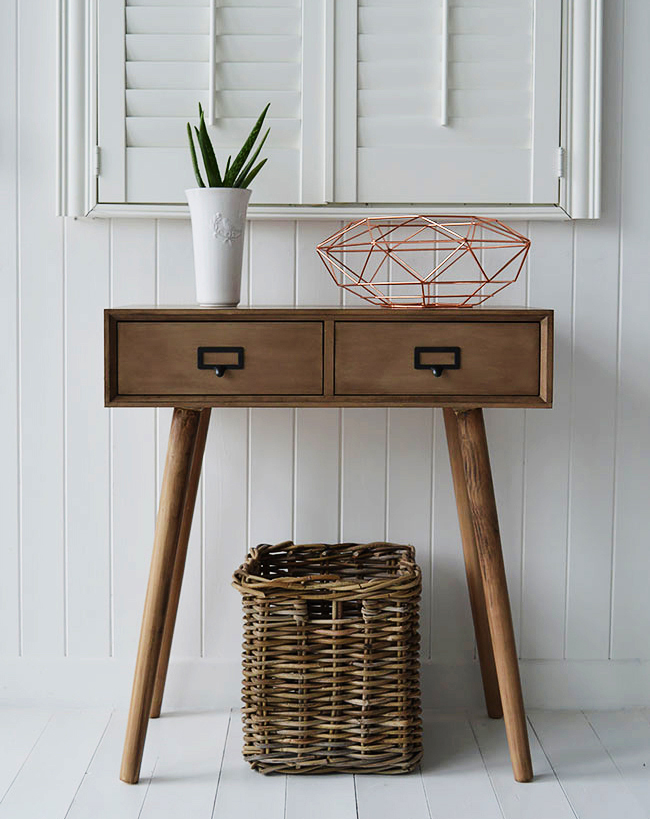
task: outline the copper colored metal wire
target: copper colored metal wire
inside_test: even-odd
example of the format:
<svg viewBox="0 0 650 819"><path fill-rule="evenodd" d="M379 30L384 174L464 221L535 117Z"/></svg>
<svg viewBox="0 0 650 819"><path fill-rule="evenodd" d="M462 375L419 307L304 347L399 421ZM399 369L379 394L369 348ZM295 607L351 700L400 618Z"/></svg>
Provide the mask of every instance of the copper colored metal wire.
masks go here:
<svg viewBox="0 0 650 819"><path fill-rule="evenodd" d="M378 306L391 307L469 307L481 304L518 279L530 247L530 239L498 220L485 217L451 215L439 216L415 215L404 218L392 217L368 217L353 221L317 245L317 251L328 271L338 286Z"/></svg>

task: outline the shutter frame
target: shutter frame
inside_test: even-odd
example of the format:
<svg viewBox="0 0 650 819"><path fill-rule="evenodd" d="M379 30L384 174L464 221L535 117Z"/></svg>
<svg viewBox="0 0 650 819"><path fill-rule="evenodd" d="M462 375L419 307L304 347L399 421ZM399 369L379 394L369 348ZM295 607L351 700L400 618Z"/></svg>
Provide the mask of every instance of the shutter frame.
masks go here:
<svg viewBox="0 0 650 819"><path fill-rule="evenodd" d="M127 205L122 203L98 204L97 181L93 171L95 147L98 143L97 68L97 0L57 0L57 193L56 210L59 215L108 217L119 216L177 218L188 213L185 205ZM600 206L600 169L602 0L563 0L563 28L565 45L562 56L562 77L561 144L567 151L567 176L560 181L559 199L556 203L525 206L502 205L453 207L458 211L517 219L598 218ZM250 218L352 218L365 214L412 212L412 207L353 204L337 206L250 206ZM425 206L433 213L447 209L434 203ZM75 83L73 77L83 77L83 81Z"/></svg>
<svg viewBox="0 0 650 819"><path fill-rule="evenodd" d="M95 46L96 16L94 0L57 0L56 15L56 56L57 60L56 107L57 118L56 139L56 196L55 213L59 216L83 216L88 214L97 203L97 188L94 170L94 152L97 144L96 52Z"/></svg>

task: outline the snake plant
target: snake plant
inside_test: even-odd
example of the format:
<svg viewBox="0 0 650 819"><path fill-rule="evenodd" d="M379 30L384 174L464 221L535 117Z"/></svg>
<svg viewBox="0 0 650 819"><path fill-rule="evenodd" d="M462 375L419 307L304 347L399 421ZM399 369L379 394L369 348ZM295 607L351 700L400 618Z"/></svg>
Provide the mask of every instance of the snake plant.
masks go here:
<svg viewBox="0 0 650 819"><path fill-rule="evenodd" d="M257 147L249 158L259 135L270 103L264 108L239 152L234 160L229 155L223 174L221 173L212 143L206 127L203 108L199 102L199 126L194 126L196 137L202 156L208 187L247 188L266 162L266 158L254 164L268 136L270 127L265 133ZM199 187L206 187L200 172L191 124L187 122L187 130L194 173Z"/></svg>

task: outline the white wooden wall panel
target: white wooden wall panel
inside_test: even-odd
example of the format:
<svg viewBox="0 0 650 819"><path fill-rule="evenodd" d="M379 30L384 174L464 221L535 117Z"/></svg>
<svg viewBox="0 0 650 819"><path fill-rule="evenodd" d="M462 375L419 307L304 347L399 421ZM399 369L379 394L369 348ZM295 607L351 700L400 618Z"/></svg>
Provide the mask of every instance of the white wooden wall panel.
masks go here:
<svg viewBox="0 0 650 819"><path fill-rule="evenodd" d="M17 9L14 2L3 2L2 10L4 24L0 30L0 75L3 79L3 104L0 108L0 130L3 135L3 159L0 163L0 241L3 251L0 261L0 277L3 293L0 303L0 344L3 351L2 378L5 386L0 404L0 424L4 432L0 439L0 518L3 522L3 546L0 550L0 600L2 604L0 622L0 654L17 655L20 649L20 545L21 539L19 523L20 491L19 427L20 419L16 388L19 382L19 314L20 310L18 252L18 136L16 127L18 98L17 87L17 50L16 31Z"/></svg>
<svg viewBox="0 0 650 819"><path fill-rule="evenodd" d="M429 657L431 609L431 586L432 568L431 564L432 522L431 510L432 488L433 428L434 412L427 408L392 408L388 410L387 429L387 514L386 539L391 542L413 544L416 549L416 556L422 571L423 595L421 609L422 624L421 641L424 657Z"/></svg>
<svg viewBox="0 0 650 819"><path fill-rule="evenodd" d="M532 246L529 258L530 279L529 290L529 305L545 304L555 310L555 340L554 405L551 413L526 411L526 445L524 453L524 479L525 490L523 535L522 610L520 653L522 657L559 658L564 657L567 531L568 522L569 434L571 411L570 396L572 369L573 247L573 225L563 223L550 232L541 222L530 226Z"/></svg>
<svg viewBox="0 0 650 819"><path fill-rule="evenodd" d="M109 412L111 423L111 535L113 656L120 658L135 656L140 624L133 612L143 608L157 500L156 479L155 409L139 408L132 413ZM114 219L111 226L110 275L111 305L154 303L156 296L156 223ZM133 514L136 502L141 514Z"/></svg>
<svg viewBox="0 0 650 819"><path fill-rule="evenodd" d="M62 656L66 649L66 567L64 517L65 491L64 393L65 387L63 346L64 330L64 259L63 222L53 217L55 198L55 72L42 70L41 65L55 65L55 5L40 3L38 14L21 2L18 7L18 105L17 136L19 141L17 198L19 227L17 241L20 276L20 382L21 471L21 585L22 653L26 656Z"/></svg>
<svg viewBox="0 0 650 819"><path fill-rule="evenodd" d="M101 405L101 306L193 300L190 225L182 221L63 222L54 217L54 77L38 67L53 60L53 11L44 0L4 0L0 51L3 147L0 163L0 232L2 239L2 456L0 466L3 527L0 554L0 649L6 669L3 698L42 697L72 669L107 691L106 664L83 666L85 659L115 658L115 667L130 666L136 647L152 542L155 503L170 414L147 409L105 410ZM632 690L646 691L647 663L626 663L628 659L650 660L647 508L650 497L650 343L648 257L648 191L646 93L648 8L639 0L606 5L604 218L594 224L525 224L533 243L529 263L519 282L498 297L501 304L523 303L556 309L555 409L486 412L515 624L524 658L524 678L535 702L551 705L570 688L614 705ZM299 540L386 537L415 541L424 572L423 659L431 656L446 680L465 679L463 666L475 653L441 412L424 410L214 410L173 655L204 669L237 665L240 647L240 600L228 583L249 542L293 537ZM336 289L313 252L314 244L338 228L337 221L253 223L247 236L242 303L309 304L353 303ZM25 690L15 667L40 669ZM18 39L14 44L12 21L18 18Z"/></svg>
<svg viewBox="0 0 650 819"><path fill-rule="evenodd" d="M67 653L72 656L101 657L110 652L111 629L110 614L110 590L111 567L109 511L109 414L100 420L95 417L95 407L103 401L103 386L96 372L103 358L104 341L100 318L109 298L109 223L80 220L65 220L65 383L65 521L67 588Z"/></svg>
<svg viewBox="0 0 650 819"><path fill-rule="evenodd" d="M363 410L356 408L347 408L342 411L341 523L341 541L361 542L385 539L387 516L386 498L387 480L387 426L388 410L382 408Z"/></svg>
<svg viewBox="0 0 650 819"><path fill-rule="evenodd" d="M625 10L624 52L623 73L626 82L623 92L622 115L623 132L621 180L621 256L618 399L616 437L616 491L613 594L612 653L613 658L635 658L646 655L650 630L650 611L646 579L650 576L650 556L647 513L650 496L650 354L648 310L650 303L648 208L647 192L650 179L650 165L647 161L647 139L650 123L649 111L642 101L648 96L643 80L650 68L650 54L644 44L644 34L650 25L650 7L642 0L627 0Z"/></svg>
<svg viewBox="0 0 650 819"><path fill-rule="evenodd" d="M248 538L249 410L237 408L218 408L212 410L211 420L204 461L202 506L203 510L203 597L204 629L203 656L224 659L237 654L241 645L241 597L230 588L232 571L244 560L248 543ZM197 516L200 511L197 498Z"/></svg>
<svg viewBox="0 0 650 819"><path fill-rule="evenodd" d="M455 499L452 482L442 412L436 410L434 426L434 478L432 510L433 526L433 542L431 590L431 658L436 662L444 663L470 660L474 655L474 634L468 600L462 549L456 514ZM432 624L446 623L444 630Z"/></svg>
<svg viewBox="0 0 650 819"><path fill-rule="evenodd" d="M614 511L616 437L612 433L616 423L618 335L619 328L620 166L618 162L605 162L602 173L604 210L601 219L593 224L586 221L577 224L575 238L575 290L570 483L568 549L566 656L571 659L597 659L610 655L610 611L612 576L612 538ZM605 4L605 25L613 47L604 52L604 109L609 112L603 123L603 149L606 155L619 157L621 150L621 110L622 64L619 57L622 48L623 4Z"/></svg>
<svg viewBox="0 0 650 819"><path fill-rule="evenodd" d="M340 510L339 480L341 457L340 436L341 432L341 413L338 409L318 408L309 410L301 409L296 410L296 432L295 447L296 453L295 474L294 529L293 536L295 541L304 543L315 542L335 543L339 540Z"/></svg>

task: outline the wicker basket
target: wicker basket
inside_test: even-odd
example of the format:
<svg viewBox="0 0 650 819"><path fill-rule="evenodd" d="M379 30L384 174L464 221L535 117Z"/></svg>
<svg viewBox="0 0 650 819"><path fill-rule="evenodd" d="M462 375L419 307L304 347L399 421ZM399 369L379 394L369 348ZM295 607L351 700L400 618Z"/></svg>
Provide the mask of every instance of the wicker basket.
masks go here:
<svg viewBox="0 0 650 819"><path fill-rule="evenodd" d="M403 773L415 768L422 755L418 623L421 576L412 547L387 543L295 545L290 541L273 546L263 544L250 552L244 564L234 574L233 585L244 595L243 693L244 755L254 769L267 773L324 773L328 772Z"/></svg>

